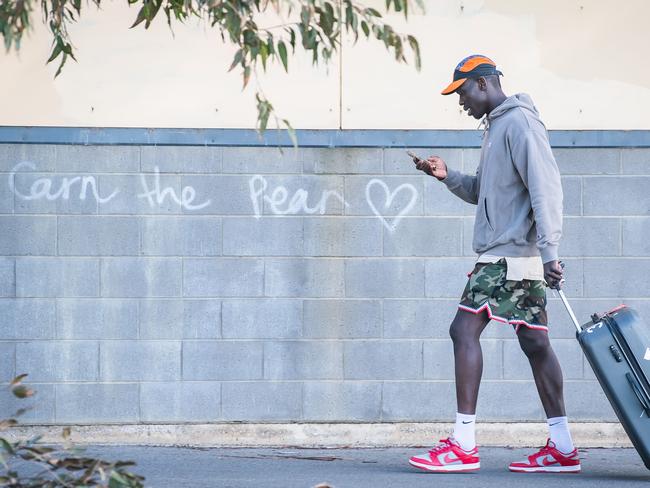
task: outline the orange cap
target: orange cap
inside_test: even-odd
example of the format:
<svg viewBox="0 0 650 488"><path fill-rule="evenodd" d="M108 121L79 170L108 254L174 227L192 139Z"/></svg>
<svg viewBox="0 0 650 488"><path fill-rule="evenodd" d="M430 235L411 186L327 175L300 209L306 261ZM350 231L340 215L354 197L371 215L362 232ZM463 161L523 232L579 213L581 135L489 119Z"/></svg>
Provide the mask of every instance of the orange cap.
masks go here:
<svg viewBox="0 0 650 488"><path fill-rule="evenodd" d="M489 58L485 56L475 54L464 58L455 68L453 76L453 80L440 94L447 95L454 93L468 78L477 78L482 76L495 75L503 75L496 67L496 64Z"/></svg>

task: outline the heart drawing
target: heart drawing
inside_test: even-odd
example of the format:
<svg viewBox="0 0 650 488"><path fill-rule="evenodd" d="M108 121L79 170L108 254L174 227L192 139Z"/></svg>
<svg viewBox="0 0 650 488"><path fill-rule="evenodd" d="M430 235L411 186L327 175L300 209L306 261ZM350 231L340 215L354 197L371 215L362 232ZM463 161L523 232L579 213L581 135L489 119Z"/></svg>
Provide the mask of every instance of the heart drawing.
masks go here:
<svg viewBox="0 0 650 488"><path fill-rule="evenodd" d="M370 207L376 216L381 220L383 224L391 233L394 232L402 218L412 209L416 202L418 195L416 188L413 185L406 183L400 185L391 192L389 188L385 182L379 179L371 179L366 186L365 193L367 202ZM371 186L378 185L383 189L386 196L383 209L388 211L398 193L402 191L406 191L411 193L411 198L407 205L394 217L390 223L386 219L383 215L377 208L373 202L370 192Z"/></svg>

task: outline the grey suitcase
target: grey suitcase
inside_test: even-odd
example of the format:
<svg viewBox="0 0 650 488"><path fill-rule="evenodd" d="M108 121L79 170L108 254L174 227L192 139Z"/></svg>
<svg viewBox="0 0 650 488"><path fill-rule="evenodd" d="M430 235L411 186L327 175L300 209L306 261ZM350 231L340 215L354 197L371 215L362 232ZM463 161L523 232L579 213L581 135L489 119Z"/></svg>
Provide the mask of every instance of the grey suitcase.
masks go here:
<svg viewBox="0 0 650 488"><path fill-rule="evenodd" d="M591 321L583 325L578 322L562 290L558 290L561 298L577 330L577 338L598 380L623 427L646 466L650 470L650 330L634 310L624 305L618 307L601 316L594 314Z"/></svg>

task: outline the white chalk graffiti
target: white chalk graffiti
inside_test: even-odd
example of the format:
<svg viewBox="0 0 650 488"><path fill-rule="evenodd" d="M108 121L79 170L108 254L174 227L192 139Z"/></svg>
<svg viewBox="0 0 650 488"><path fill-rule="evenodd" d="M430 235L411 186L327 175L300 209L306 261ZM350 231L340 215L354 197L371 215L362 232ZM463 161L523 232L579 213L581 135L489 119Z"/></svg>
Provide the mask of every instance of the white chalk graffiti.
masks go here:
<svg viewBox="0 0 650 488"><path fill-rule="evenodd" d="M333 198L345 207L349 206L342 194L334 190L323 190L313 206L310 206L310 193L301 187L291 193L285 186L278 185L270 189L268 180L264 176L256 175L249 179L249 196L252 203L255 218L260 219L263 213L262 206L265 202L267 212L273 215L326 214L328 204ZM117 196L121 190L117 187L107 196L100 196L96 178L90 175L68 176L59 179L56 185L51 177L40 177L31 182L27 194L17 189L15 183L15 176L23 167L34 172L37 168L32 162L23 161L14 166L8 176L8 186L15 195L24 200L68 200L78 191L79 200L85 200L90 192L99 204L105 204ZM366 183L365 196L367 204L389 232L394 232L404 216L409 213L417 201L418 193L413 185L406 183L399 185L392 192L382 179L372 178ZM191 186L184 186L180 191L180 195L170 186L162 187L159 168L155 166L153 174L139 174L142 192L137 194L136 198L146 200L151 208L162 205L170 199L182 208L189 210L199 210L211 205L212 200L208 199L200 203L194 203L197 196L196 190ZM396 197L405 192L410 195L410 199L397 214L388 219L385 215L395 203ZM372 187L379 187L384 193L371 192ZM378 196L384 199L379 205Z"/></svg>
<svg viewBox="0 0 650 488"><path fill-rule="evenodd" d="M56 192L52 193L53 181L49 178L39 178L33 182L27 195L20 192L14 187L14 176L20 168L25 167L35 170L36 166L29 162L21 162L13 167L8 177L8 183L11 191L19 197L25 200L38 200L44 198L50 201L56 200L60 198L67 201L70 197L70 192L72 185L78 181L82 181L79 194L79 200L86 200L88 186L92 188L93 195L99 203L105 203L109 201L119 193L118 189L114 190L108 197L103 198L98 194L96 178L92 176L78 176L70 178L66 177L62 179L60 188Z"/></svg>
<svg viewBox="0 0 650 488"><path fill-rule="evenodd" d="M190 186L182 187L180 199L172 187L166 187L161 190L160 183L160 174L159 169L156 165L154 168L154 187L150 190L144 173L140 175L143 192L137 195L138 198L146 198L152 208L157 204L160 205L164 202L166 197L168 196L183 208L190 210L196 210L204 208L211 204L211 199L197 205L191 205L196 196L196 192L194 188Z"/></svg>
<svg viewBox="0 0 650 488"><path fill-rule="evenodd" d="M262 175L255 175L249 181L250 198L252 203L255 217L259 219L262 215L261 202L266 202L269 207L269 212L274 215L293 215L303 212L309 214L326 214L328 201L332 196L341 202L344 206L349 207L349 205L340 193L332 190L323 191L320 199L314 207L310 207L307 202L310 194L304 189L297 189L289 200L289 191L283 186L278 186L268 193L268 181ZM374 214L380 219L382 223L391 233L395 231L403 217L411 211L417 200L419 194L413 185L406 183L400 185L391 192L387 184L382 180L374 178L367 183L365 190L366 201ZM402 192L410 192L410 200L389 222L372 199L371 188L376 185L383 189L385 196L382 209L384 212L390 209L397 195Z"/></svg>
<svg viewBox="0 0 650 488"><path fill-rule="evenodd" d="M413 207L417 201L418 193L413 185L405 183L400 185L391 192L385 182L379 179L371 179L366 186L365 193L367 202L373 212L382 222L389 232L394 232L402 219ZM389 222L377 208L374 203L370 191L371 187L376 185L380 186L384 191L386 197L384 202L383 209L388 210L399 192L406 191L411 193L411 198L405 207Z"/></svg>
<svg viewBox="0 0 650 488"><path fill-rule="evenodd" d="M279 207L286 204L290 192L283 186L276 186L269 196L266 192L268 185L267 179L260 175L255 175L249 180L250 198L253 205L255 217L259 219L261 215L260 203L259 198L268 203L270 212L275 215L293 215L303 212L309 214L313 214L318 213L322 215L326 213L328 200L333 197L340 201L343 205L348 206L341 194L332 190L324 190L321 195L320 199L315 207L310 207L307 203L309 195L308 191L301 189L296 190L284 209Z"/></svg>
<svg viewBox="0 0 650 488"><path fill-rule="evenodd" d="M64 177L61 181L60 186L57 191L53 191L53 182L51 178L41 177L32 182L27 195L21 192L14 186L15 175L20 169L25 167L35 171L37 166L29 162L23 161L14 166L8 176L9 189L22 200L36 200L45 199L51 201L59 199L68 200L71 194L71 188L75 183L80 182L79 199L86 200L88 187L92 189L92 194L99 204L106 203L115 197L121 190L116 189L106 197L99 195L96 178L88 175L84 176ZM146 176L141 173L140 178L143 192L137 195L137 198L147 200L151 208L162 205L166 199L170 198L183 208L190 210L198 210L211 204L211 199L200 204L194 205L192 203L196 197L196 190L190 186L183 187L179 197L172 187L161 188L159 167L154 167L153 186L150 189Z"/></svg>

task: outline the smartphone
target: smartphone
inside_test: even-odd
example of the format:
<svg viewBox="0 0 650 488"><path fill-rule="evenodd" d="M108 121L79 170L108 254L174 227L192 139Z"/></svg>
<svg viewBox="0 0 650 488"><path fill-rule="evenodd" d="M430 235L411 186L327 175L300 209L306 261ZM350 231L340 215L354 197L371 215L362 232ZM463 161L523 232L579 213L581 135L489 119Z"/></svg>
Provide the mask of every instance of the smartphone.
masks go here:
<svg viewBox="0 0 650 488"><path fill-rule="evenodd" d="M418 156L411 151L409 150L406 151L409 156L415 159L419 162L424 160Z"/></svg>

